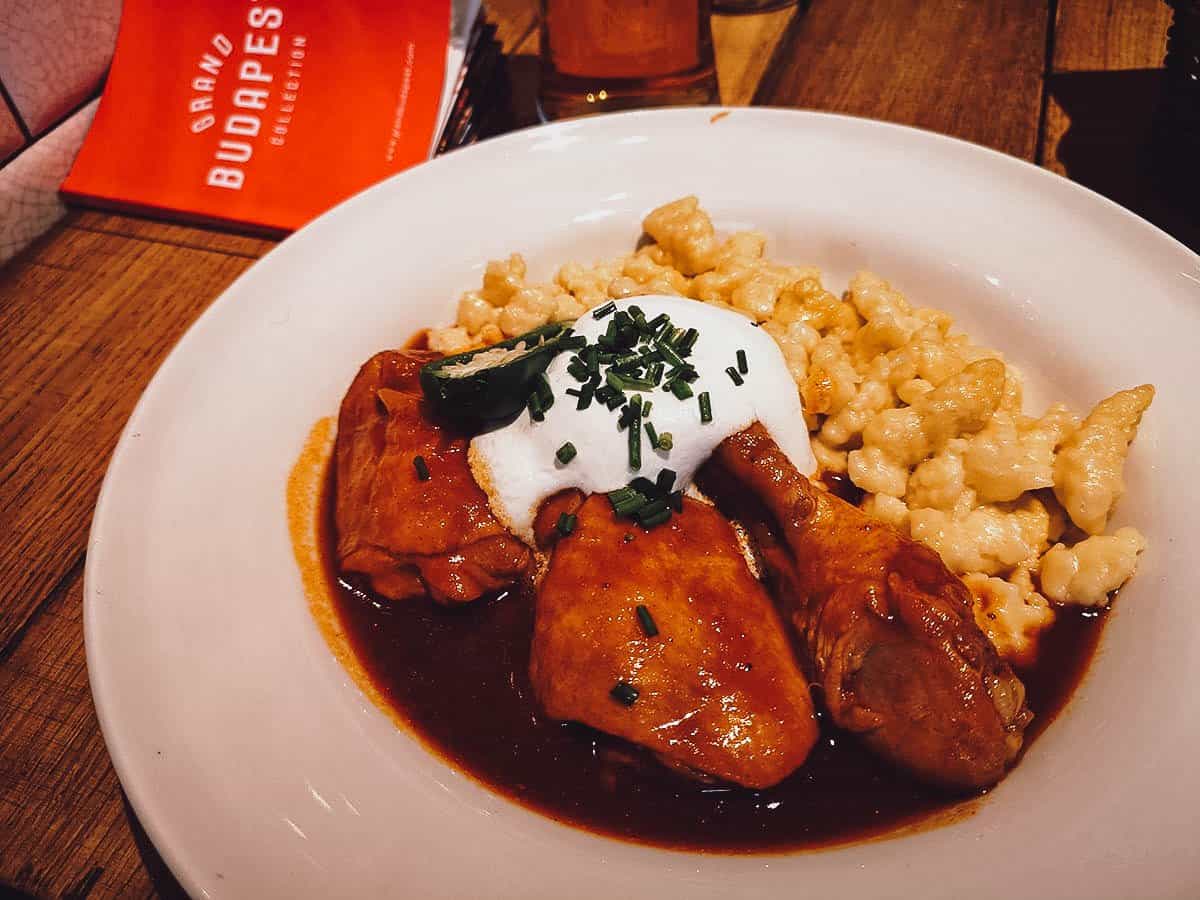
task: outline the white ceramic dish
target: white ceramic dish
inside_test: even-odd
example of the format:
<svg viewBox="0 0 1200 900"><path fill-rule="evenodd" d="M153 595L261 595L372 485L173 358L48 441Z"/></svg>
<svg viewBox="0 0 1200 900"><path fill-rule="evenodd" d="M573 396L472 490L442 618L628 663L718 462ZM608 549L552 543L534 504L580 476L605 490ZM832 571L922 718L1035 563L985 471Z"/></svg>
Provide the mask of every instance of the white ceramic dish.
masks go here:
<svg viewBox="0 0 1200 900"><path fill-rule="evenodd" d="M1065 180L996 153L932 134L853 118L781 111L700 109L616 115L526 131L453 154L364 192L289 239L240 279L189 331L146 390L114 455L95 516L87 562L85 623L90 677L104 735L124 788L157 847L188 890L202 897L713 897L970 896L1193 897L1200 894L1196 799L1200 792L1200 707L1189 695L1200 679L1200 613L1192 597L1200 572L1191 533L1197 508L1196 341L1200 336L1200 258L1137 217ZM923 303L941 307L1080 409L1115 389L1153 381L1159 392L1133 452L1120 518L1142 526L1152 541L1134 583L1123 592L1096 662L1072 704L975 816L956 824L897 839L789 856L704 856L623 843L560 825L501 798L433 757L363 698L327 650L307 611L285 523L284 480L313 421L332 412L360 362L429 323L452 318L456 294L478 282L485 261L520 249L540 276L557 261L613 254L632 246L642 214L662 202L694 191L722 228L751 224L770 233L774 258L820 264L836 290L860 266L882 273Z"/></svg>

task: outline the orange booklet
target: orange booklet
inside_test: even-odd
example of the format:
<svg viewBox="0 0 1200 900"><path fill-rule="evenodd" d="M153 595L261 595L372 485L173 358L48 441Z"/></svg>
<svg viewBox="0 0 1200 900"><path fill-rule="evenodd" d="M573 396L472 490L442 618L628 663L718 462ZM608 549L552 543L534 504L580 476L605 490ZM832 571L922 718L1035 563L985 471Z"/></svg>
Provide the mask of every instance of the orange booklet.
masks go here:
<svg viewBox="0 0 1200 900"><path fill-rule="evenodd" d="M191 222L228 224L269 233L290 232L357 191L430 157L446 76L451 0L207 0L203 3L176 3L171 0L125 0L114 61L91 129L62 188L63 195L86 205L147 212Z"/></svg>

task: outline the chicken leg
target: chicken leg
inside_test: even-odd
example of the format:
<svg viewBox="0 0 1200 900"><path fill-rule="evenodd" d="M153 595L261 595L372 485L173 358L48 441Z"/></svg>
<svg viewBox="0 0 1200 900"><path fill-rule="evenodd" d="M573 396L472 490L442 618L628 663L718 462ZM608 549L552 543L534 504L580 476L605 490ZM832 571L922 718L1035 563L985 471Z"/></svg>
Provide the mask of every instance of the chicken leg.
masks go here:
<svg viewBox="0 0 1200 900"><path fill-rule="evenodd" d="M857 734L877 752L925 779L955 787L980 788L997 782L1021 747L1024 730L1033 716L1024 704L1024 687L974 623L968 591L933 552L813 484L793 467L764 428L757 424L724 441L705 475L714 495L728 494L730 481L756 497L767 516L748 523L775 582L780 603L797 630L814 679L822 686L828 711L837 726Z"/></svg>

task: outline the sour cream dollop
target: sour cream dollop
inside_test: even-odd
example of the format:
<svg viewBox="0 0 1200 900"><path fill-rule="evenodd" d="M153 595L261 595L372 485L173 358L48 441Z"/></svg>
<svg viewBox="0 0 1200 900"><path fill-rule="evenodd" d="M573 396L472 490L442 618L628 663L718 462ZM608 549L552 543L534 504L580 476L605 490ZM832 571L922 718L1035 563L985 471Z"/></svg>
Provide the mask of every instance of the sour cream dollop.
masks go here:
<svg viewBox="0 0 1200 900"><path fill-rule="evenodd" d="M576 487L586 494L619 489L640 475L654 480L662 468L676 472L675 488L681 489L692 483L695 473L724 439L760 421L799 472L812 475L816 470L799 394L780 350L771 336L737 313L697 301L655 294L617 302L617 309L640 306L648 320L666 312L675 328L694 328L700 333L687 360L700 376L690 386L695 395L682 400L660 387L637 393L653 404L648 420L660 434L671 432L673 443L671 450L654 450L643 433L640 469L629 467L627 432L618 428L619 409L612 411L598 401L578 411L575 396L564 393L581 385L567 370L573 353L560 353L545 372L556 400L539 423L524 412L509 424L473 438L469 456L477 480L486 490L492 510L518 537L533 544L533 522L542 501L563 490ZM589 311L577 321L573 332L593 342L608 329L610 316L596 320ZM737 350L744 350L749 367L738 387L725 369L737 366ZM702 423L698 398L706 390L710 397L712 422ZM566 464L558 461L556 451L569 441L578 454Z"/></svg>

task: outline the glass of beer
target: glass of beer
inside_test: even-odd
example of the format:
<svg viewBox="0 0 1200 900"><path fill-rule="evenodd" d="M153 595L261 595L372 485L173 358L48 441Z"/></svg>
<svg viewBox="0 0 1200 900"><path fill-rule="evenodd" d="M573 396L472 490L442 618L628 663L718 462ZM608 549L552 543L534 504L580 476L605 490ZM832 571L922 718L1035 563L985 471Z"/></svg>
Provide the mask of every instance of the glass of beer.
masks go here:
<svg viewBox="0 0 1200 900"><path fill-rule="evenodd" d="M710 0L542 0L540 113L547 120L624 109L655 106L708 104L717 98L710 20Z"/></svg>

